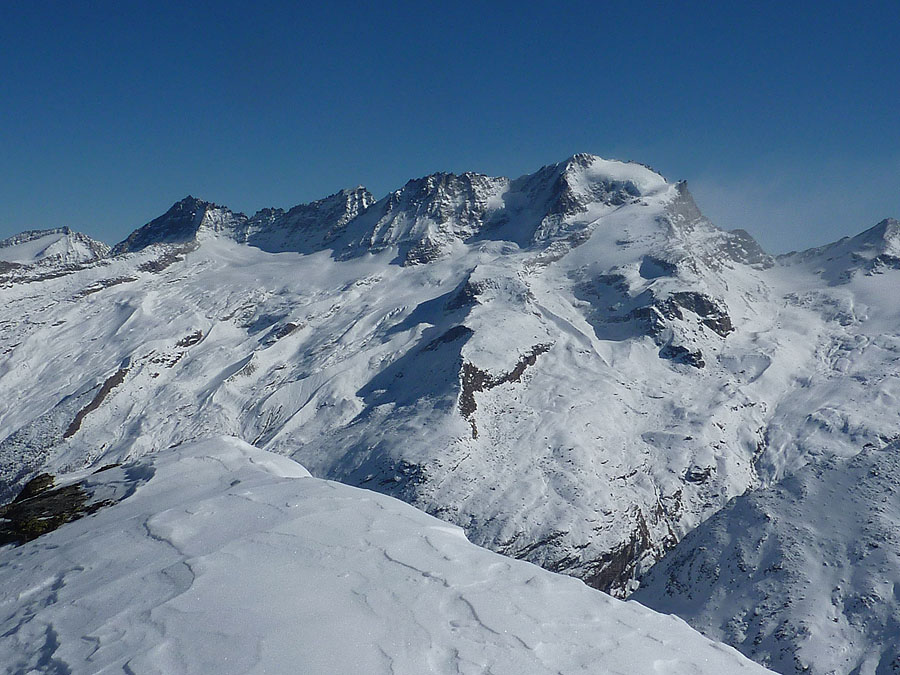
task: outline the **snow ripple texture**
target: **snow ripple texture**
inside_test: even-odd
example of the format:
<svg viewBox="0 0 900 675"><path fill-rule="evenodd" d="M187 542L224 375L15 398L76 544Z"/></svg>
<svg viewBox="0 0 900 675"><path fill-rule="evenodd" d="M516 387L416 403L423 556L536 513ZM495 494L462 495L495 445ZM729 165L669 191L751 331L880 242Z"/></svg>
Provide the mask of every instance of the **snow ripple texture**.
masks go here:
<svg viewBox="0 0 900 675"><path fill-rule="evenodd" d="M308 673L324 674L519 673L767 673L728 647L709 641L680 621L589 589L578 581L470 545L462 531L386 496L312 478L300 465L232 438L215 438L162 452L139 465L152 477L124 501L18 548L0 550L0 672L13 673Z"/></svg>

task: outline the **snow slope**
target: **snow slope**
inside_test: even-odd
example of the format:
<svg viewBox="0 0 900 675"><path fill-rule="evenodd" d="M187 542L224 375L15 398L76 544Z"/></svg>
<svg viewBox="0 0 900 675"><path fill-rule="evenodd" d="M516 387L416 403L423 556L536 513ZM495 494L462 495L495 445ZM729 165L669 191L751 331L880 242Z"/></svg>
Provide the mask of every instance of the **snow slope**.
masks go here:
<svg viewBox="0 0 900 675"><path fill-rule="evenodd" d="M753 303L769 294L761 276L772 263L746 235L718 231L697 210L684 186L670 184L645 167L580 155L515 180L442 174L415 181L373 204L359 188L283 214L325 212L320 228L272 221L279 254L246 245L251 219L190 197L125 240L102 264L41 282L8 284L6 320L0 332L7 358L0 366L0 386L18 394L0 402L0 492L8 495L39 467L64 470L133 457L218 430L298 459L319 476L382 490L466 528L473 541L621 593L685 531L757 481L753 461L764 425L764 402L739 391L745 362L761 368L754 336L739 329L762 313ZM312 232L332 232L314 246Z"/></svg>
<svg viewBox="0 0 900 675"><path fill-rule="evenodd" d="M626 596L658 560L686 553L685 536L749 490L768 491L807 468L887 447L900 435L900 356L896 220L830 246L773 259L744 232L722 232L701 215L684 184L671 184L644 166L579 155L516 179L442 173L414 180L378 201L361 187L284 211L271 208L249 217L190 197L119 244L111 257L39 277L9 273L0 280L4 301L0 314L0 497L8 500L25 480L42 469L57 473L136 459L175 444L223 432L300 462L315 475L388 493L462 528L473 542ZM864 631L834 646L834 651L866 649L873 637Z"/></svg>
<svg viewBox="0 0 900 675"><path fill-rule="evenodd" d="M761 488L740 497L688 535L644 578L635 598L662 611L675 612L709 636L726 641L753 658L783 673L888 673L900 669L900 607L896 590L900 585L900 563L895 550L900 532L900 506L896 482L900 445L900 305L896 300L900 270L884 259L898 234L890 219L860 235L829 246L787 257L780 274L793 285L789 300L831 318L827 340L817 346L814 366L803 373L792 396L780 404L782 411L795 410L793 424L770 425L767 449L759 459L759 473L770 477Z"/></svg>
<svg viewBox="0 0 900 675"><path fill-rule="evenodd" d="M707 640L676 618L659 615L634 603L617 601L578 582L470 545L461 531L397 501L378 494L312 478L300 465L232 438L219 437L168 449L124 468L124 475L143 482L125 500L18 548L0 547L0 671L7 673L293 673L588 673L768 673L728 647ZM98 489L106 476L122 474L110 470L90 477Z"/></svg>
<svg viewBox="0 0 900 675"><path fill-rule="evenodd" d="M900 493L895 482L900 466L900 445L894 444L884 449L866 448L852 458L832 458L807 466L772 487L743 495L694 531L651 571L633 597L661 611L676 613L709 636L737 646L742 652L781 673L891 673L900 668L900 605L896 602L900 581Z"/></svg>
<svg viewBox="0 0 900 675"><path fill-rule="evenodd" d="M28 231L0 241L0 263L13 263L19 265L29 265L37 263L56 265L68 265L95 261L109 253L109 247L82 234L65 227L56 229Z"/></svg>

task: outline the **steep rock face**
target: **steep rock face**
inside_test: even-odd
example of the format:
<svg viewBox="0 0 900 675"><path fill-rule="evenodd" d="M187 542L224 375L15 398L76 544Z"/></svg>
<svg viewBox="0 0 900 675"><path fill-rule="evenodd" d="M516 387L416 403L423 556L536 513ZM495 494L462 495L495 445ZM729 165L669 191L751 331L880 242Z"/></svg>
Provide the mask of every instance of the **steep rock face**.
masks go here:
<svg viewBox="0 0 900 675"><path fill-rule="evenodd" d="M235 239L270 252L282 252L286 251L311 252L323 249L336 240L343 232L348 223L367 210L376 200L363 186L341 191L323 199L293 207L286 212L280 209L265 209L252 216L246 223L245 227L235 234Z"/></svg>
<svg viewBox="0 0 900 675"><path fill-rule="evenodd" d="M701 213L687 187L686 180L675 185L676 194L666 211L664 219L674 246L669 256L691 260L717 269L730 264L738 263L758 269L767 269L773 266L775 262L774 258L763 251L756 241L744 230L724 231L716 227Z"/></svg>
<svg viewBox="0 0 900 675"><path fill-rule="evenodd" d="M181 245L195 243L199 231L204 228L214 231L220 231L232 229L246 221L244 214L235 214L226 208L189 196L175 204L163 215L135 231L127 238L112 248L111 255L115 256L130 253L138 252L152 245L159 244Z"/></svg>
<svg viewBox="0 0 900 675"><path fill-rule="evenodd" d="M223 237L241 243L245 243L269 252L293 251L303 253L311 253L325 248L341 235L346 225L371 206L375 200L365 188L358 187L351 190L343 190L324 199L296 206L287 211L280 209L262 209L251 217L189 196L172 206L167 213L137 230L113 248L112 255L138 252L152 245L166 245L187 250L199 245L204 237Z"/></svg>
<svg viewBox="0 0 900 675"><path fill-rule="evenodd" d="M362 250L376 252L397 245L403 264L427 263L447 253L454 243L467 239L477 233L501 206L500 196L508 183L508 179L491 177L472 173L457 175L443 173L409 181L402 189L393 192L375 204L368 213L352 226L354 236L343 255L348 256Z"/></svg>

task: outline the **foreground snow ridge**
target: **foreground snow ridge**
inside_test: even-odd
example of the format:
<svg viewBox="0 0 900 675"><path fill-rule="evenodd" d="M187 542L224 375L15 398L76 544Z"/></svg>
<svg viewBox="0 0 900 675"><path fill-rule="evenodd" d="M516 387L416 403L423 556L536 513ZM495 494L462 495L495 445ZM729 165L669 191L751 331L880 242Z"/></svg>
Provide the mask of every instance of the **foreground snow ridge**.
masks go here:
<svg viewBox="0 0 900 675"><path fill-rule="evenodd" d="M620 602L577 581L470 545L461 531L387 496L313 478L298 463L224 436L186 444L125 467L124 474L140 484L125 500L18 548L0 548L0 662L5 673L396 673L767 673L729 647L705 639L677 618L661 615L632 602Z"/></svg>

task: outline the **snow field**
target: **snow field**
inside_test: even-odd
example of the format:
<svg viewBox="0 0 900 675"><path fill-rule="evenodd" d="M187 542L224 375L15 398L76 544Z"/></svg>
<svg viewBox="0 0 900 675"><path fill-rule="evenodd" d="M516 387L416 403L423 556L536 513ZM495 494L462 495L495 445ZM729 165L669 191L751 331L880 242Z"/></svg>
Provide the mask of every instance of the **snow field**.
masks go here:
<svg viewBox="0 0 900 675"><path fill-rule="evenodd" d="M310 477L300 465L232 438L219 437L188 444L146 458L136 465L149 480L123 501L18 548L0 549L0 660L6 673L52 672L81 673L412 673L766 673L725 646L706 640L677 619L656 614L634 603L619 602L576 581L468 544L462 531L388 497Z"/></svg>

